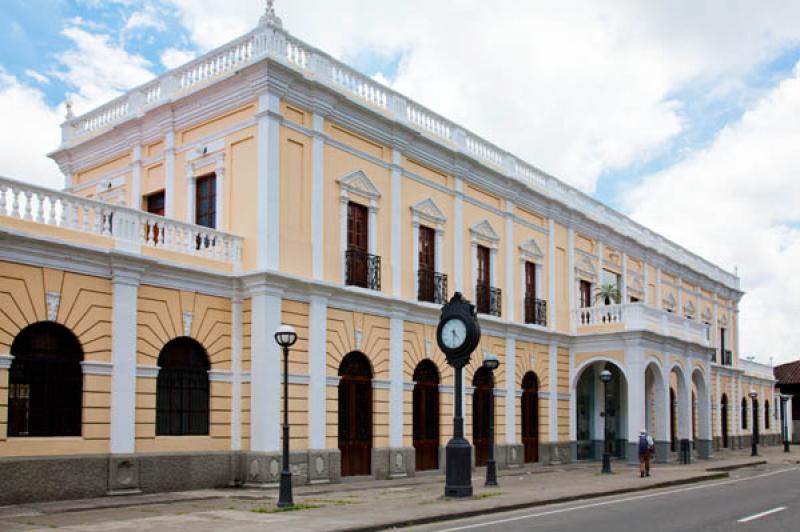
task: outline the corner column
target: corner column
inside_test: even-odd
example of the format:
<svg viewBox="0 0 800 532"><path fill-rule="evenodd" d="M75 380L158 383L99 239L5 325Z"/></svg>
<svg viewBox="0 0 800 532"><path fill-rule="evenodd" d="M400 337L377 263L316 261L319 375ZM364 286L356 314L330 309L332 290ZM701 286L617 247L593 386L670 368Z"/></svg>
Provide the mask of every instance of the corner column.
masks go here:
<svg viewBox="0 0 800 532"><path fill-rule="evenodd" d="M505 262L505 276L506 292L505 296L506 304L506 319L513 322L515 320L516 300L516 292L514 270L515 263L514 258L513 213L514 205L512 201L506 200L506 206ZM518 288L522 290L523 286Z"/></svg>
<svg viewBox="0 0 800 532"><path fill-rule="evenodd" d="M404 353L404 313L395 311L391 315L389 322L389 361L390 365L389 402L389 449L386 457L385 472L381 471L383 467L383 460L376 466L375 470L377 478L398 478L413 475L415 471L415 460L414 449L404 447L404 367L403 363Z"/></svg>
<svg viewBox="0 0 800 532"><path fill-rule="evenodd" d="M555 251L556 247L555 242L555 221L550 217L548 228L548 309L548 328L551 330L556 330L556 306L556 290ZM551 354L553 349L554 344L551 344Z"/></svg>
<svg viewBox="0 0 800 532"><path fill-rule="evenodd" d="M646 427L645 379L643 349L638 346L626 346L625 353L625 365L628 373L627 392L627 456L629 464L638 464L638 438L640 429Z"/></svg>
<svg viewBox="0 0 800 532"><path fill-rule="evenodd" d="M324 117L315 112L312 116L313 125L312 148L312 176L311 199L312 265L312 274L315 280L322 280L324 276L324 211L325 207L324 196Z"/></svg>
<svg viewBox="0 0 800 532"><path fill-rule="evenodd" d="M462 188L463 186L461 178L457 177L454 180L455 196L454 200L453 243L453 267L454 291L464 292L463 265L464 236L463 217L463 195Z"/></svg>
<svg viewBox="0 0 800 532"><path fill-rule="evenodd" d="M257 166L257 202L259 207L257 211L257 268L278 270L280 263L280 122L280 97L272 92L265 92L259 96L257 121L258 133Z"/></svg>

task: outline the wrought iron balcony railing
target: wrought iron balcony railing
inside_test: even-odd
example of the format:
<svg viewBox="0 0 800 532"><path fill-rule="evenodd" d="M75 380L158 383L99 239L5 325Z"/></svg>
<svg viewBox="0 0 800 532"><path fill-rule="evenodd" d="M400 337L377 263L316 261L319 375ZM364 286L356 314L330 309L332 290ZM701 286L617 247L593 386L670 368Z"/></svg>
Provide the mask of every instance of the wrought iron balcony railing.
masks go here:
<svg viewBox="0 0 800 532"><path fill-rule="evenodd" d="M526 296L524 301L525 323L530 324L534 324L543 326L547 326L547 301L535 298L536 297Z"/></svg>
<svg viewBox="0 0 800 532"><path fill-rule="evenodd" d="M346 284L370 289L380 291L381 289L381 257L366 252L355 248L351 248L346 251L345 259L346 265Z"/></svg>
<svg viewBox="0 0 800 532"><path fill-rule="evenodd" d="M447 281L447 275L433 270L420 269L418 272L418 300L430 302L437 304L444 304L447 299L448 290Z"/></svg>
<svg viewBox="0 0 800 532"><path fill-rule="evenodd" d="M479 283L476 283L476 304L477 312L491 315L501 317L502 299L502 292L500 288L491 287L488 283Z"/></svg>

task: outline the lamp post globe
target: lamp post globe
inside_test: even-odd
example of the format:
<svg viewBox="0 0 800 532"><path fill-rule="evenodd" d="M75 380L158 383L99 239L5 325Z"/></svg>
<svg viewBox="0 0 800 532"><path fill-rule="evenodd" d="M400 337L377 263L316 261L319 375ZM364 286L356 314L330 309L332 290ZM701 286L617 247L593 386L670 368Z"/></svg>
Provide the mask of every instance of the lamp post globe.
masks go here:
<svg viewBox="0 0 800 532"><path fill-rule="evenodd" d="M497 486L496 462L494 456L494 386L492 386L491 391L489 411L489 454L487 462L486 477L485 486ZM494 382L494 378L493 371L499 367L499 359L493 354L487 353L484 358L483 367L489 371L491 375L492 383Z"/></svg>
<svg viewBox="0 0 800 532"><path fill-rule="evenodd" d="M292 483L292 477L289 465L289 436L288 413L288 358L289 348L297 341L297 335L294 329L288 325L281 325L274 335L276 342L283 350L283 400L284 413L282 430L283 434L282 471L281 471L278 507L288 507L293 506Z"/></svg>
<svg viewBox="0 0 800 532"><path fill-rule="evenodd" d="M600 372L599 378L603 383L603 434L603 444L602 467L601 473L611 474L610 455L608 447L607 434L607 386L614 376L612 374L607 368Z"/></svg>
<svg viewBox="0 0 800 532"><path fill-rule="evenodd" d="M748 395L751 399L752 405L752 429L751 456L758 456L758 451L757 447L758 439L758 415L756 401L757 395L758 395L756 391L751 389Z"/></svg>

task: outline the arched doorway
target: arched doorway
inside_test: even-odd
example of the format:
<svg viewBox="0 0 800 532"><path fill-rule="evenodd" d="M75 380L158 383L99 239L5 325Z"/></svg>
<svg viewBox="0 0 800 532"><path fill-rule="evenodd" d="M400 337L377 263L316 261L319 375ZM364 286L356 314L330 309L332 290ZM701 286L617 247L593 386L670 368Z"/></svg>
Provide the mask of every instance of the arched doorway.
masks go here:
<svg viewBox="0 0 800 532"><path fill-rule="evenodd" d="M720 410L721 422L721 428L722 444L723 448L729 448L728 435L728 399L727 395L723 393L721 399L721 406Z"/></svg>
<svg viewBox="0 0 800 532"><path fill-rule="evenodd" d="M340 381L338 387L338 444L341 454L341 476L367 475L371 474L372 422L372 372L370 363L366 356L359 352L350 352L340 363L339 371Z"/></svg>
<svg viewBox="0 0 800 532"><path fill-rule="evenodd" d="M666 421L667 415L664 381L661 367L655 362L650 361L645 371L645 426L656 442L656 458L661 461L666 459L665 455L668 438Z"/></svg>
<svg viewBox="0 0 800 532"><path fill-rule="evenodd" d="M431 360L423 360L417 366L413 375L414 384L413 397L413 444L417 471L438 469L439 443L439 374L436 366Z"/></svg>
<svg viewBox="0 0 800 532"><path fill-rule="evenodd" d="M200 343L189 337L178 337L165 344L158 357L158 364L160 368L157 379L156 404L156 434L176 436L181 435L209 435L209 378L208 373L210 366L208 355Z"/></svg>
<svg viewBox="0 0 800 532"><path fill-rule="evenodd" d="M678 448L678 437L677 430L678 418L677 420L678 412L678 404L675 390L672 386L670 389L670 432L671 452L677 452Z"/></svg>
<svg viewBox="0 0 800 532"><path fill-rule="evenodd" d="M604 444L608 445L608 452L615 456L624 456L626 451L627 433L627 410L626 406L627 386L626 377L615 363L597 361L586 366L580 370L574 385L576 397L576 421L575 432L577 443L577 456L579 460L600 459L604 451ZM599 378L603 369L608 369L612 375L611 381L605 386Z"/></svg>
<svg viewBox="0 0 800 532"><path fill-rule="evenodd" d="M524 448L524 459L526 463L535 462L539 461L539 423L538 380L534 372L527 372L522 381L521 415L522 417L521 423L522 441Z"/></svg>
<svg viewBox="0 0 800 532"><path fill-rule="evenodd" d="M488 462L490 410L492 406L492 397L494 385L492 373L481 366L475 373L473 380L474 389L472 402L473 418L473 444L475 452L475 462L476 466L484 465Z"/></svg>
<svg viewBox="0 0 800 532"><path fill-rule="evenodd" d="M81 364L83 354L80 342L70 330L58 323L45 321L31 324L18 333L11 345L10 353L14 358L10 366L8 396L8 437L81 436L83 378Z"/></svg>

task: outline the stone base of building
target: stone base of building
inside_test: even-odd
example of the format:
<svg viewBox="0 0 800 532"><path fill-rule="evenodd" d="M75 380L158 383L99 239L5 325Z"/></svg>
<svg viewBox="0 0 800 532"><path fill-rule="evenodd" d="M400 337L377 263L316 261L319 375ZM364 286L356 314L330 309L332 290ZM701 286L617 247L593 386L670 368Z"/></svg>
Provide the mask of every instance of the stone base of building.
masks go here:
<svg viewBox="0 0 800 532"><path fill-rule="evenodd" d="M372 448L372 476L377 479L382 480L415 476L415 451L413 447L405 447L401 448Z"/></svg>
<svg viewBox="0 0 800 532"><path fill-rule="evenodd" d="M497 466L500 469L519 467L524 464L524 448L522 444L507 444L500 444L495 447L495 458Z"/></svg>
<svg viewBox="0 0 800 532"><path fill-rule="evenodd" d="M654 441L655 449L655 463L666 463L670 462L671 458L671 443L668 441Z"/></svg>
<svg viewBox="0 0 800 532"><path fill-rule="evenodd" d="M289 462L293 485L301 485L330 482L338 482L341 477L341 470L340 451L336 449L324 449L320 450L290 451ZM282 467L282 455L278 452L259 452L245 451L238 453L232 453L237 462L234 474L231 479L231 484L255 487L271 487L279 484Z"/></svg>
<svg viewBox="0 0 800 532"><path fill-rule="evenodd" d="M577 446L576 442L552 442L550 443L542 443L539 447L540 463L551 465L570 463L577 460Z"/></svg>
<svg viewBox="0 0 800 532"><path fill-rule="evenodd" d="M709 459L712 454L712 440L695 440L695 448L696 456L701 459Z"/></svg>

